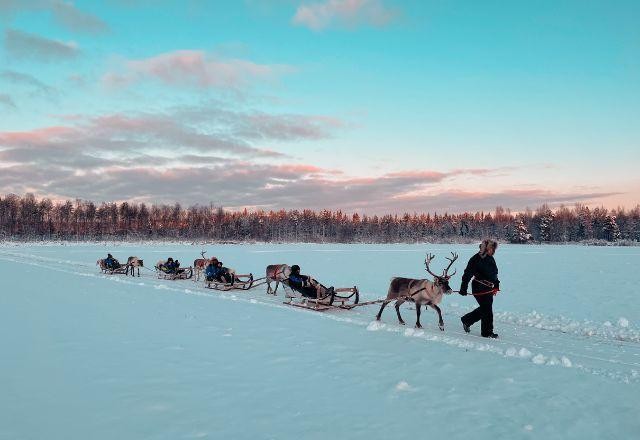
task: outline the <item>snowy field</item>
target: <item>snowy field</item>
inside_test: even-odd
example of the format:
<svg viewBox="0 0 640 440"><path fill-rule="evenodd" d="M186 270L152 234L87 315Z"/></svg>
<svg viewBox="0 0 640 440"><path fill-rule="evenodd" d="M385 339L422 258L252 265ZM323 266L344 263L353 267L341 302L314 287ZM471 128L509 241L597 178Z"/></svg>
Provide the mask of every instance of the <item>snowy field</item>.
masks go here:
<svg viewBox="0 0 640 440"><path fill-rule="evenodd" d="M402 307L407 327L398 325L393 307L386 308L380 324L373 321L378 305L347 311L317 313L285 306L281 297L266 296L264 286L248 292L222 293L203 288L192 281L159 281L150 270L142 270L140 278L101 275L94 263L109 251L122 261L132 254L144 258L147 267L171 255L190 265L204 246L132 244L128 245L0 245L0 341L0 439L385 439L448 438L481 439L613 439L640 438L640 289L640 248L563 246L501 246L496 255L503 290L494 301L496 340L480 338L478 323L469 336L462 332L459 317L476 304L472 297L446 296L441 304L447 329L441 333L432 309L422 313L423 330L414 330L415 312L410 304ZM391 275L424 277L424 252L437 254L432 266L441 269L450 250L460 253L452 288L458 289L464 264L478 247L455 245L221 245L204 247L230 267L261 276L267 263L295 263L328 285L360 287L363 301L384 296Z"/></svg>

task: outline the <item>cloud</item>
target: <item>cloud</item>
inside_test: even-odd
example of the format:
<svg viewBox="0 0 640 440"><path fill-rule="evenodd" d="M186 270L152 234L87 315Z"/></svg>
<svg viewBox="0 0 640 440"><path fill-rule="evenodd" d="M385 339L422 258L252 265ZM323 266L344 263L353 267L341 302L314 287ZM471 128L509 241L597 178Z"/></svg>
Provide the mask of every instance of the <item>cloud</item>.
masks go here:
<svg viewBox="0 0 640 440"><path fill-rule="evenodd" d="M293 67L285 65L278 65L260 64L240 59L224 59L215 55L196 50L183 50L161 54L153 57L137 60L130 60L125 62L122 71L109 72L103 76L103 84L112 87L123 87L143 80L152 79L171 86L186 86L200 88L234 89L244 87L253 82L273 79L287 73L294 71Z"/></svg>
<svg viewBox="0 0 640 440"><path fill-rule="evenodd" d="M42 166L56 164L72 170L90 165L96 168L103 168L114 165L126 166L135 163L144 163L150 166L164 166L194 164L204 165L226 163L222 158L234 157L247 160L285 159L284 154L257 146L259 142L296 142L327 138L346 125L340 119L321 115L274 114L252 111L236 111L210 106L200 107L182 107L170 109L164 112L128 114L116 113L90 117L79 115L67 115L62 117L65 125L38 128L26 131L13 131L0 132L0 159L5 162Z"/></svg>
<svg viewBox="0 0 640 440"><path fill-rule="evenodd" d="M0 0L0 16L10 17L18 13L25 12L43 11L51 13L55 21L64 27L72 31L88 33L100 33L108 30L108 25L98 17L82 11L75 7L74 3L58 0Z"/></svg>
<svg viewBox="0 0 640 440"><path fill-rule="evenodd" d="M568 204L579 202L591 202L619 194L614 192L553 191L541 188L532 188L524 190L512 190L489 192L461 190L437 191L422 194L396 197L387 205L390 209L401 207L408 211L434 211L456 213L468 211L491 211L498 205L518 211L539 206L546 203L551 205Z"/></svg>
<svg viewBox="0 0 640 440"><path fill-rule="evenodd" d="M63 42L49 39L33 34L11 29L5 30L5 48L11 55L17 58L28 59L34 59L42 61L58 61L71 59L77 56L79 52L77 45L73 42Z"/></svg>
<svg viewBox="0 0 640 440"><path fill-rule="evenodd" d="M304 26L315 31L318 31L333 26L347 27L351 28L363 24L376 27L382 27L392 22L397 17L397 12L385 6L381 0L326 0L321 2L306 3L299 6L292 20L295 25Z"/></svg>
<svg viewBox="0 0 640 440"><path fill-rule="evenodd" d="M8 109L17 109L17 107L14 101L10 95L6 94L0 94L0 106L2 106Z"/></svg>
<svg viewBox="0 0 640 440"><path fill-rule="evenodd" d="M56 94L56 89L44 83L31 75L11 70L0 71L0 78L17 85L23 85L35 92L47 96L52 96Z"/></svg>
<svg viewBox="0 0 640 440"><path fill-rule="evenodd" d="M544 203L567 203L592 201L612 195L612 193L557 193L544 190L512 191L485 193L458 191L440 191L437 185L452 176L447 172L434 172L430 175L398 176L388 174L369 178L352 178L308 164L288 165L254 163L235 159L223 159L218 163L164 167L114 165L100 169L90 169L80 172L72 172L53 165L51 173L41 173L42 168L19 165L5 167L0 175L0 187L19 194L27 191L67 198L79 197L98 201L130 199L139 201L192 204L213 202L226 207L239 209L248 206L270 209L341 209L347 212L357 211L372 214L414 212L440 212L491 211L498 205L519 209ZM397 196L417 188L431 188L431 194L406 198Z"/></svg>
<svg viewBox="0 0 640 440"><path fill-rule="evenodd" d="M64 26L73 31L89 33L101 33L108 30L108 25L99 18L95 16L82 11L76 8L73 3L61 1L53 1L48 3L50 3L50 7L55 19Z"/></svg>
<svg viewBox="0 0 640 440"><path fill-rule="evenodd" d="M267 209L341 209L347 212L375 213L492 211L498 204L517 210L546 203L552 204L596 201L616 194L585 189L554 191L542 188L500 191L478 191L467 188L451 189L466 176L499 179L514 173L514 167L441 170L405 170L357 178L342 170L327 169L258 147L261 142L296 142L330 137L346 125L342 120L320 115L278 114L253 111L239 111L212 104L204 107L176 107L153 113L115 113L96 116L68 115L61 118L62 124L24 131L0 132L0 193L33 193L60 198L81 198L99 201L128 199L138 201L192 204L213 202L229 208L260 207Z"/></svg>

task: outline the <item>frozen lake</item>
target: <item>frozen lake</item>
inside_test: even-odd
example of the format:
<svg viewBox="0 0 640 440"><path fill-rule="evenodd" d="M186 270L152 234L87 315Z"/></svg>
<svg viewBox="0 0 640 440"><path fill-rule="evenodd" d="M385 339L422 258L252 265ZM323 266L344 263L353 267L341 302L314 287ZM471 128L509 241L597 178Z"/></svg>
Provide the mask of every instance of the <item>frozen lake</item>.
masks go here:
<svg viewBox="0 0 640 440"><path fill-rule="evenodd" d="M446 332L438 331L436 314L431 310L422 313L423 330L414 330L415 312L409 304L401 309L408 326L399 326L392 306L386 309L380 324L372 322L378 306L362 307L354 310L318 313L284 306L282 296L266 296L264 286L247 292L219 293L192 281L159 281L151 271L143 270L140 278L101 275L94 263L111 251L121 262L131 255L142 257L148 267L170 255L188 266L204 248L238 271L262 276L267 263L297 264L327 285L360 287L362 300L384 297L391 276L424 277L424 253L435 253L434 269L441 269L450 251L460 253L451 287L458 290L462 270L478 247L457 245L273 245L57 244L59 245L0 245L0 333L2 352L0 359L0 439L324 439L427 438L434 437L486 439L502 438L589 439L638 437L640 430L640 309L636 302L640 292L640 248L502 245L496 254L502 291L494 301L495 328L500 340L479 338L479 323L468 336L462 332L459 317L475 306L473 298L453 294L442 301Z"/></svg>

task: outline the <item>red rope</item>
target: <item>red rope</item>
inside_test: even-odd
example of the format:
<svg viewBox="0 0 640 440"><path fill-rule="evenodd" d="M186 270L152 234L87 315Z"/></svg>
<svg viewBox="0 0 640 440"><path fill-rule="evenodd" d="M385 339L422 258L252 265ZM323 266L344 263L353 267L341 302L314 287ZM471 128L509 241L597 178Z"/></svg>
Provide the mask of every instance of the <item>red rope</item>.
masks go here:
<svg viewBox="0 0 640 440"><path fill-rule="evenodd" d="M467 295L477 296L480 296L490 294L497 295L497 293L501 290L497 289L493 289L488 291L479 293L472 293ZM455 291L453 292L460 293L459 291Z"/></svg>
<svg viewBox="0 0 640 440"><path fill-rule="evenodd" d="M479 296L483 295L492 294L495 296L499 291L500 290L496 288L486 292L476 293L472 293L471 295L475 296Z"/></svg>

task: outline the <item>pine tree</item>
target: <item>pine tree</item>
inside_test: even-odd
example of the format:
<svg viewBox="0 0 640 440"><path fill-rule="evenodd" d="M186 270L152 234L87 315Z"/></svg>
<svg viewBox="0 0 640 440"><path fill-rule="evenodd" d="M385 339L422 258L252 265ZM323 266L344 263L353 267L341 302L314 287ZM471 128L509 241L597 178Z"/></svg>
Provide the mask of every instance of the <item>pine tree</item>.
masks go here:
<svg viewBox="0 0 640 440"><path fill-rule="evenodd" d="M511 236L511 243L526 243L532 239L532 237L522 219L523 218L518 218L515 223L514 230Z"/></svg>
<svg viewBox="0 0 640 440"><path fill-rule="evenodd" d="M548 207L544 207L540 217L539 229L540 233L540 240L547 242L551 240L551 231L552 225L554 218L554 214Z"/></svg>
<svg viewBox="0 0 640 440"><path fill-rule="evenodd" d="M616 221L616 217L612 215L607 215L605 219L605 223L603 227L603 233L606 240L611 241L616 241L620 239L620 230L618 225Z"/></svg>

